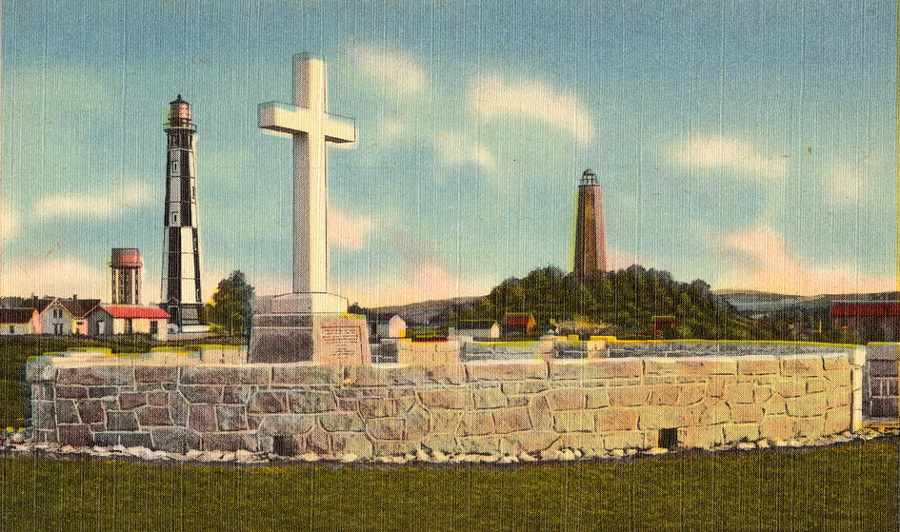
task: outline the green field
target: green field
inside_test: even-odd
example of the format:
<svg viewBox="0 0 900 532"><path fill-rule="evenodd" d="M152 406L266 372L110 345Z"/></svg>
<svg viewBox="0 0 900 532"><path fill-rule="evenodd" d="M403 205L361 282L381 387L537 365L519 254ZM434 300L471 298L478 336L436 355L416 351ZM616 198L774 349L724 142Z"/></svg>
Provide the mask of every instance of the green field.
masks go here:
<svg viewBox="0 0 900 532"><path fill-rule="evenodd" d="M588 530L793 531L898 530L898 438L884 439L825 448L733 454L676 455L618 463L575 463L521 466L516 468L458 467L454 468L295 465L290 467L203 467L192 465L149 465L120 461L56 461L38 458L0 458L0 531L146 531L440 530L581 531Z"/></svg>

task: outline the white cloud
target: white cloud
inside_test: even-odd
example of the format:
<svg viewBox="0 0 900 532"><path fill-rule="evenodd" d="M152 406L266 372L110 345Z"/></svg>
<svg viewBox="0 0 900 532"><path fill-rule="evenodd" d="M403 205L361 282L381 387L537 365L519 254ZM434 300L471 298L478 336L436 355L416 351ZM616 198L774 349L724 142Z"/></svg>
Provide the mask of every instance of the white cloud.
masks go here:
<svg viewBox="0 0 900 532"><path fill-rule="evenodd" d="M367 235L373 230L373 224L372 220L366 217L354 218L348 216L329 205L328 212L328 240L330 245L350 250L357 250L362 248L365 242Z"/></svg>
<svg viewBox="0 0 900 532"><path fill-rule="evenodd" d="M857 168L845 162L841 162L833 166L828 174L827 187L827 197L829 202L834 205L851 205L860 203L861 197L861 192L864 188L865 182Z"/></svg>
<svg viewBox="0 0 900 532"><path fill-rule="evenodd" d="M684 166L703 169L729 169L766 178L778 178L784 175L786 167L783 157L767 157L747 142L718 135L695 135L687 142L673 147L670 152L674 161Z"/></svg>
<svg viewBox="0 0 900 532"><path fill-rule="evenodd" d="M86 299L109 299L105 273L99 269L69 257L57 256L51 253L43 258L20 264L11 264L4 270L2 290L4 294L27 296L31 294L40 295L53 295L63 297L70 297L74 294Z"/></svg>
<svg viewBox="0 0 900 532"><path fill-rule="evenodd" d="M382 282L347 284L345 290L349 301L358 302L363 306L378 306L404 304L429 300L471 296L486 295L492 287L487 283L474 281L464 281L453 275L436 262L425 262L418 266L408 278L396 278Z"/></svg>
<svg viewBox="0 0 900 532"><path fill-rule="evenodd" d="M721 240L726 252L724 264L727 272L718 284L721 288L758 290L785 294L808 295L831 293L860 293L892 290L895 282L891 277L868 276L852 268L838 266L814 267L804 263L797 257L786 249L783 237L767 229L757 228L725 235Z"/></svg>
<svg viewBox="0 0 900 532"><path fill-rule="evenodd" d="M594 129L590 114L587 109L574 95L559 91L545 83L539 81L507 82L498 75L479 76L470 83L468 98L469 109L477 116L488 121L497 119L500 115L517 115L539 120L570 133L579 143L584 144L592 140L594 136Z"/></svg>
<svg viewBox="0 0 900 532"><path fill-rule="evenodd" d="M484 146L476 142L471 142L459 133L443 132L435 136L434 141L441 163L447 166L469 163L474 163L490 171L496 169L496 161L492 153Z"/></svg>
<svg viewBox="0 0 900 532"><path fill-rule="evenodd" d="M110 218L127 210L150 203L154 198L153 189L147 184L134 184L123 188L118 191L108 195L64 194L50 196L41 199L37 206L36 213L40 218L76 217L83 216L104 219Z"/></svg>
<svg viewBox="0 0 900 532"><path fill-rule="evenodd" d="M17 211L3 204L2 209L2 213L0 213L0 240L7 241L17 236L21 225L20 217Z"/></svg>
<svg viewBox="0 0 900 532"><path fill-rule="evenodd" d="M396 50L381 49L368 46L357 46L351 50L350 54L362 70L380 82L391 87L395 87L404 92L412 93L420 91L425 88L427 81L425 73L416 63L414 59Z"/></svg>

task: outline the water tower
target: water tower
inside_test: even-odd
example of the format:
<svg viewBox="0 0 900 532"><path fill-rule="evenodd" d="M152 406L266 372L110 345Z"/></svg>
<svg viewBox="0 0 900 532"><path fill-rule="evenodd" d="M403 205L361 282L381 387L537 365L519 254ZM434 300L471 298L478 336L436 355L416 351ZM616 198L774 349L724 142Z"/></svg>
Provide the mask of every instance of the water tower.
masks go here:
<svg viewBox="0 0 900 532"><path fill-rule="evenodd" d="M111 272L111 305L140 305L142 292L142 271L143 261L139 250L135 248L112 248L110 264Z"/></svg>

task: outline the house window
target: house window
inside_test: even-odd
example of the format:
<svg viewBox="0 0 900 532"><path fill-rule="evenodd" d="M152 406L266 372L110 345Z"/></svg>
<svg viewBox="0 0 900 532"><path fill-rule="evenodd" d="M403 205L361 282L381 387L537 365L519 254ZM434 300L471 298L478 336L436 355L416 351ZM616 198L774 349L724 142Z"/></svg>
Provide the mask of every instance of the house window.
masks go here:
<svg viewBox="0 0 900 532"><path fill-rule="evenodd" d="M14 326L10 325L12 326L9 326L9 332L10 334L14 334L15 330L14 332Z"/></svg>
<svg viewBox="0 0 900 532"><path fill-rule="evenodd" d="M150 324L149 329L149 334L154 335L158 334L158 330L159 322L157 321L151 321Z"/></svg>

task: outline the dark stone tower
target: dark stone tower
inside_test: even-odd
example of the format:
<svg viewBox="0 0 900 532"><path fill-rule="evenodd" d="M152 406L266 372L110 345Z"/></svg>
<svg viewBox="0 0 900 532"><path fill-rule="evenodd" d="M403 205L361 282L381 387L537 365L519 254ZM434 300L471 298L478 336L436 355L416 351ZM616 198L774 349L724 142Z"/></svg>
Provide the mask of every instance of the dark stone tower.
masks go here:
<svg viewBox="0 0 900 532"><path fill-rule="evenodd" d="M577 208L574 264L574 273L576 280L580 283L606 270L606 242L602 191L597 182L597 177L592 170L586 169L583 173L579 186Z"/></svg>
<svg viewBox="0 0 900 532"><path fill-rule="evenodd" d="M200 325L199 315L202 307L201 293L198 207L196 189L196 171L194 145L197 128L193 122L190 105L179 96L170 105L164 128L167 137L167 153L165 211L164 218L165 238L163 260L161 301L160 306L170 314L170 323L176 324L181 329Z"/></svg>

